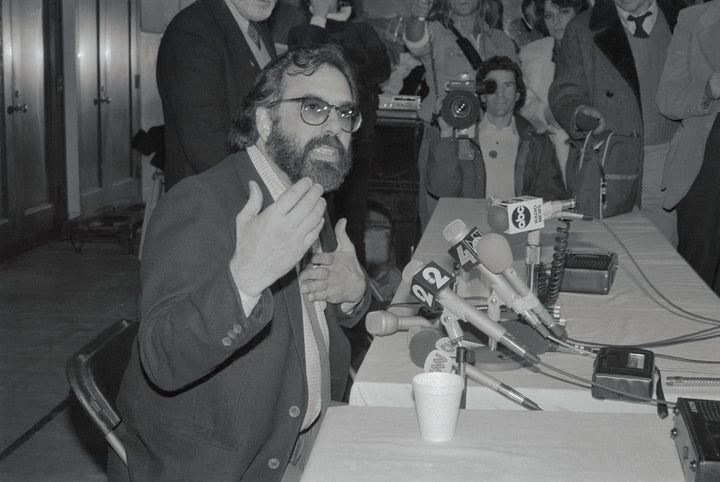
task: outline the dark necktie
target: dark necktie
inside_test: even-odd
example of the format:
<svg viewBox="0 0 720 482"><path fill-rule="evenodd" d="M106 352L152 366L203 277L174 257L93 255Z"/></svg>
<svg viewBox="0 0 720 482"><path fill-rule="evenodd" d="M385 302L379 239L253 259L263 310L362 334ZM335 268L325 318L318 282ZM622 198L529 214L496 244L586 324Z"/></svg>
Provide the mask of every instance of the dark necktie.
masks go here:
<svg viewBox="0 0 720 482"><path fill-rule="evenodd" d="M636 26L634 36L638 38L648 38L649 36L643 27L643 21L653 13L647 11L646 13L638 17L631 15L628 16L628 20L635 22Z"/></svg>
<svg viewBox="0 0 720 482"><path fill-rule="evenodd" d="M248 35L253 41L259 50L261 47L261 42L258 24L253 21L249 21L248 30Z"/></svg>

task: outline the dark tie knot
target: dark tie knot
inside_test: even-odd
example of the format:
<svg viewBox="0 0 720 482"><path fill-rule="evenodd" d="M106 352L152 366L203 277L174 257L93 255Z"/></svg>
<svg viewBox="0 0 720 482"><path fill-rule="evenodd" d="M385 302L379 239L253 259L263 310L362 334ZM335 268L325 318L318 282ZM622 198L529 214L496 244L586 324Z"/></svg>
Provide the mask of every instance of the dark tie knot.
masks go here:
<svg viewBox="0 0 720 482"><path fill-rule="evenodd" d="M248 30L248 34L258 48L260 48L261 42L260 36L259 29L257 22L249 21Z"/></svg>
<svg viewBox="0 0 720 482"><path fill-rule="evenodd" d="M643 24L645 19L652 15L652 12L647 12L644 14L639 16L629 15L627 20L634 22L636 26L634 36L640 38L648 38L649 36L646 30L644 29Z"/></svg>

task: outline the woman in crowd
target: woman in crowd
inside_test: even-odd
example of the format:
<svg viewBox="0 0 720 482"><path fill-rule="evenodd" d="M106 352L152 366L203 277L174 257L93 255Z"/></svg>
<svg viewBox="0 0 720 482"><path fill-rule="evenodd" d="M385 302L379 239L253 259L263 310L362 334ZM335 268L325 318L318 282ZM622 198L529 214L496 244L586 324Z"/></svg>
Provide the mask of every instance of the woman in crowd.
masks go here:
<svg viewBox="0 0 720 482"><path fill-rule="evenodd" d="M517 59L514 42L501 30L491 28L485 21L485 15L489 15L491 5L483 6L480 0L442 0L437 2L435 8L433 0L414 0L404 39L408 50L423 63L425 71L425 79L430 91L423 101L418 115L424 122L424 134L418 156L418 167L420 175L419 210L421 225L425 227L436 201L430 198L427 192L424 180L430 146L440 138L440 132L436 118L449 81L474 81L476 71L457 43L457 37L452 31L452 27L473 47L482 60L498 55L508 56L513 59Z"/></svg>
<svg viewBox="0 0 720 482"><path fill-rule="evenodd" d="M525 105L521 111L522 115L531 122L539 132L546 132L553 142L561 168L564 174L568 155L569 147L566 143L568 136L555 120L548 105L548 90L554 78L555 69L554 54L563 37L567 23L579 13L589 8L588 0L538 0L536 7L539 16L543 21L550 35L530 43L522 48L519 55L523 74L527 87L527 97Z"/></svg>

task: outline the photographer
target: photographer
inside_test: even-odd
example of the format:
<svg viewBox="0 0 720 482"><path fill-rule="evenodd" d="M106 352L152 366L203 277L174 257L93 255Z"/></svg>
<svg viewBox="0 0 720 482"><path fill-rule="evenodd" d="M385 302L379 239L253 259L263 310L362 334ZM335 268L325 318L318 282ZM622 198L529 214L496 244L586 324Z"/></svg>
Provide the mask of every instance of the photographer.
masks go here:
<svg viewBox="0 0 720 482"><path fill-rule="evenodd" d="M426 227L429 216L429 199L423 187L426 183L424 179L429 155L429 148L439 137L439 128L434 120L445 92L446 82L472 77L477 69L476 63L496 55L505 55L516 59L516 47L510 37L501 30L490 27L486 20L490 16L480 0L413 0L411 16L408 20L404 40L409 52L422 62L425 72L425 81L429 88L428 94L423 100L418 114L424 123L424 132L418 155L418 168L420 177L419 204L419 215L422 227Z"/></svg>
<svg viewBox="0 0 720 482"><path fill-rule="evenodd" d="M448 197L486 198L491 196L510 198L519 195L532 195L548 200L563 199L569 197L564 185L560 168L551 142L545 134L538 133L530 122L516 112L524 105L526 90L519 66L508 57L492 57L482 64L477 73L478 97L471 91L449 92L443 107L440 122L442 138L431 147L426 178L428 191L433 198ZM479 106L486 110L483 118Z"/></svg>

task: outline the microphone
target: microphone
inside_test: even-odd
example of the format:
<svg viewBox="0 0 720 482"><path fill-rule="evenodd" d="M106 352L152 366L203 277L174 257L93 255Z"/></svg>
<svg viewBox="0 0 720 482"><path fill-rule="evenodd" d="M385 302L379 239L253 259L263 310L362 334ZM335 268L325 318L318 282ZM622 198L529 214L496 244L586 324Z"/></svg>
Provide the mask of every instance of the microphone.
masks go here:
<svg viewBox="0 0 720 482"><path fill-rule="evenodd" d="M436 349L436 343L445 336L438 328L432 328L412 327L408 332L408 347L412 363L418 367L423 368L427 357L430 352Z"/></svg>
<svg viewBox="0 0 720 482"><path fill-rule="evenodd" d="M595 130L599 126L600 120L595 117L589 115L582 112L578 112L575 117L575 124L578 130L584 132L590 132Z"/></svg>
<svg viewBox="0 0 720 482"><path fill-rule="evenodd" d="M488 223L494 231L514 234L542 229L546 219L559 218L593 221L592 217L577 213L566 211L575 207L575 199L543 202L542 198L527 196L522 196L508 200L498 200L490 198L488 209Z"/></svg>
<svg viewBox="0 0 720 482"><path fill-rule="evenodd" d="M474 365L466 364L466 374L468 378L486 387L491 389L529 410L533 410L542 411L542 408L535 402L514 389L475 367Z"/></svg>
<svg viewBox="0 0 720 482"><path fill-rule="evenodd" d="M530 304L530 308L540 319L545 326L556 336L562 339L567 339L567 333L564 327L557 324L536 296L520 278L512 267L512 253L509 243L502 235L495 233L489 233L477 240L477 255L481 263L485 265L491 272L503 275L517 293Z"/></svg>
<svg viewBox="0 0 720 482"><path fill-rule="evenodd" d="M516 390L472 365L469 363L465 363L465 373L468 378L500 394L515 403L529 410L542 411L541 407L536 403ZM423 367L426 372L451 372L453 367L457 365L452 353L440 349L434 348L425 356Z"/></svg>
<svg viewBox="0 0 720 482"><path fill-rule="evenodd" d="M394 313L387 311L380 310L367 313L365 323L367 332L374 336L385 336L393 334L399 331L407 330L412 327L431 327L435 325L425 318L420 316L403 316L399 317Z"/></svg>
<svg viewBox="0 0 720 482"><path fill-rule="evenodd" d="M538 356L530 351L524 344L519 341L502 326L492 320L469 304L448 287L452 277L434 262L424 265L416 260L412 260L405 268L403 272L403 280L408 283L414 296L424 303L431 306L436 302L455 315L460 319L470 323L494 340L500 343L531 364L537 364L541 361Z"/></svg>
<svg viewBox="0 0 720 482"><path fill-rule="evenodd" d="M478 269L487 280L501 299L514 311L525 318L531 326L537 330L544 338L549 338L550 334L537 316L531 311L529 306L523 306L521 300L504 279L491 271L479 262L476 248L478 239L483 236L477 228L470 229L462 220L456 219L448 224L443 230L443 236L451 246L448 252L460 265L463 270L468 271L474 268Z"/></svg>

